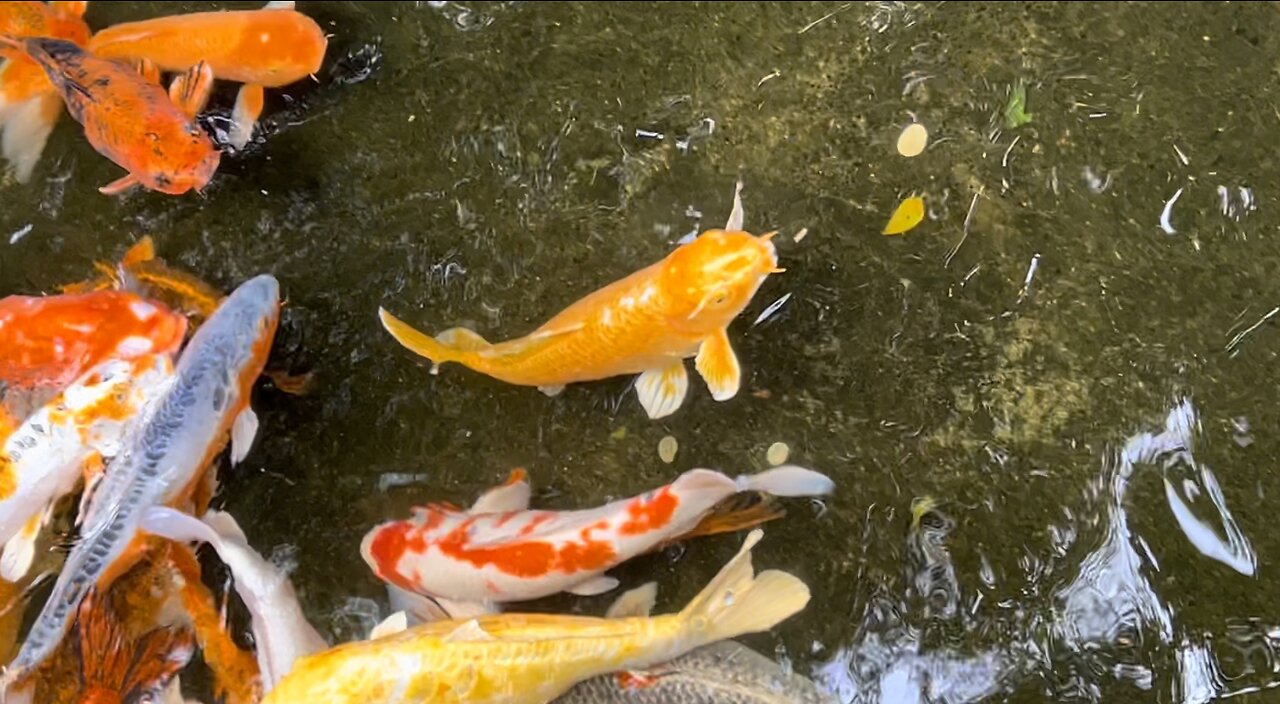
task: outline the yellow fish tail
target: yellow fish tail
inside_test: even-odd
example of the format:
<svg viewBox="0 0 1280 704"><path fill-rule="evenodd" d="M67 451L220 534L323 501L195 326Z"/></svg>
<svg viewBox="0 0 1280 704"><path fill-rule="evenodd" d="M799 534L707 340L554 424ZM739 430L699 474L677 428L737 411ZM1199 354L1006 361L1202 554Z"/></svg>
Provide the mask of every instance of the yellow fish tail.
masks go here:
<svg viewBox="0 0 1280 704"><path fill-rule="evenodd" d="M751 560L751 549L762 538L762 530L756 529L750 533L739 552L679 615L689 636L704 645L748 634L766 631L803 609L810 599L810 591L805 583L794 575L771 569L755 576Z"/></svg>
<svg viewBox="0 0 1280 704"><path fill-rule="evenodd" d="M416 329L392 315L384 309L380 308L379 315L384 328L402 345L411 351L430 360L433 364L432 372L437 371L439 366L447 362L456 362L465 363L473 353L491 346L482 336L466 328L452 328L433 338Z"/></svg>

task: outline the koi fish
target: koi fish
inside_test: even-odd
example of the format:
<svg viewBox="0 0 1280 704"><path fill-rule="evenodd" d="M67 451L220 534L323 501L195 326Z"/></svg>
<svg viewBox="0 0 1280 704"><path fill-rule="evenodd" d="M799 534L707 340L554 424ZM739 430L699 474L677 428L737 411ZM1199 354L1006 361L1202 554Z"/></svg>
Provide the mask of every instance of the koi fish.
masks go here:
<svg viewBox="0 0 1280 704"><path fill-rule="evenodd" d="M133 701L158 692L188 663L194 652L194 639L189 630L177 628L157 628L135 639L127 636L119 619L106 602L98 603L94 592L89 592L78 609L78 622L82 685L79 704L120 704Z"/></svg>
<svg viewBox="0 0 1280 704"><path fill-rule="evenodd" d="M562 592L584 595L604 594L618 586L618 579L603 574L624 562L694 530L719 502L742 491L757 491L776 496L815 496L832 492L835 484L822 474L796 466L785 466L735 479L708 469L689 470L673 483L640 496L616 501L594 509L563 512L528 510L530 488L522 470L516 470L506 484L487 491L468 511L456 510L437 505L414 509L414 518L381 524L365 535L360 552L374 573L392 587L436 601L449 617L459 608L475 613L469 605L534 600Z"/></svg>
<svg viewBox="0 0 1280 704"><path fill-rule="evenodd" d="M94 266L101 273L98 277L62 287L63 293L78 293L112 289L130 291L164 303L187 317L194 327L207 319L226 297L223 292L190 273L170 267L164 260L157 257L151 236L144 236L127 250L118 263L96 262ZM312 372L296 375L278 369L264 371L264 376L268 377L276 387L288 394L303 395L309 391L313 380Z"/></svg>
<svg viewBox="0 0 1280 704"><path fill-rule="evenodd" d="M100 272L98 277L61 287L64 294L84 293L103 290L124 290L162 302L196 322L205 320L215 311L225 297L224 293L192 274L171 268L165 261L157 257L153 239L149 236L144 236L127 250L118 263L95 262L94 267Z"/></svg>
<svg viewBox="0 0 1280 704"><path fill-rule="evenodd" d="M186 335L187 320L164 306L131 293L116 291L101 291L83 294L36 297L15 295L0 299L0 385L28 389L41 385L61 390L90 368L108 359L127 360L153 354L174 354Z"/></svg>
<svg viewBox="0 0 1280 704"><path fill-rule="evenodd" d="M61 114L63 102L39 64L19 52L0 48L0 57L9 59L0 69L0 131L3 135L0 151L11 166L15 179L22 184L28 181L54 127ZM90 29L82 18L87 3L61 2L16 1L0 3L0 34L16 37L49 37L66 40L81 46L89 39Z"/></svg>
<svg viewBox="0 0 1280 704"><path fill-rule="evenodd" d="M230 433L232 462L243 460L258 425L249 403L252 384L260 374L271 347L279 316L279 285L273 277L261 274L238 287L192 338L175 368L175 378L140 424L126 437L122 450L96 488L83 515L82 535L70 553L47 601L14 660L0 677L0 693L29 676L57 647L88 588L104 588L141 558L140 544L146 545L138 526L145 508L162 505L182 507L203 503L198 496L214 473L206 471Z"/></svg>
<svg viewBox="0 0 1280 704"><path fill-rule="evenodd" d="M74 489L87 465L100 465L102 459L114 457L133 422L163 391L173 376L173 366L168 355L146 355L130 361L111 359L96 366L26 420L0 446L0 543L5 543L0 562L0 578L13 582L25 575L34 558L35 541L42 526L47 523L58 501Z"/></svg>
<svg viewBox="0 0 1280 704"><path fill-rule="evenodd" d="M215 78L242 83L233 112L229 142L238 150L247 145L264 104L264 88L276 88L291 84L318 72L327 48L327 38L317 23L309 17L294 10L295 2L271 2L259 10L203 12L168 16L114 25L97 32L88 43L88 51L105 58L148 59L163 71L183 72L202 60L208 63Z"/></svg>
<svg viewBox="0 0 1280 704"><path fill-rule="evenodd" d="M45 38L16 39L0 35L0 46L22 52L40 65L59 92L73 118L83 126L86 137L95 150L130 173L98 190L112 196L138 185L166 194L181 195L192 189L203 191L218 167L221 154L194 119L207 100L212 84L212 74L207 64L199 63L173 82L169 93L145 76L121 62L94 56L72 42Z"/></svg>
<svg viewBox="0 0 1280 704"><path fill-rule="evenodd" d="M432 373L437 373L440 365L452 361L507 383L537 387L549 396L560 393L566 384L598 380L624 374L639 374L634 387L640 401L651 420L670 415L682 405L689 384L684 359L696 355L696 368L718 402L736 396L742 371L727 334L728 324L742 312L769 273L780 273L771 233L757 237L741 230L743 218L739 182L731 215L723 230L709 230L656 263L582 298L533 332L518 339L492 344L467 328L452 328L432 338L379 308L382 325L401 345L433 362Z"/></svg>
<svg viewBox="0 0 1280 704"><path fill-rule="evenodd" d="M600 618L544 614L506 614L461 621L443 621L424 624L373 640L351 642L299 660L279 684L265 695L264 704L297 704L384 701L430 701L440 704L463 703L543 704L566 692L577 682L606 673L645 667L678 657L701 646L746 634L767 631L804 608L810 599L809 588L792 574L771 570L755 576L750 551L763 535L758 529L749 534L741 550L682 612L654 617Z"/></svg>
<svg viewBox="0 0 1280 704"><path fill-rule="evenodd" d="M152 507L145 512L141 526L147 532L179 543L208 542L232 573L236 590L250 612L259 668L265 689L269 690L291 669L298 658L323 651L330 646L305 618L289 579L251 547L235 519L228 513L208 511L202 520L188 514L165 507Z"/></svg>

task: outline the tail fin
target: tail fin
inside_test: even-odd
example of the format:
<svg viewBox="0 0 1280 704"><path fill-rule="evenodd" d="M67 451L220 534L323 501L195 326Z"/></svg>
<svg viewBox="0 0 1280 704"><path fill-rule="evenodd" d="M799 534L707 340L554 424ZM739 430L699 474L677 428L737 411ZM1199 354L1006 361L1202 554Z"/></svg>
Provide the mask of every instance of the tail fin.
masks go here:
<svg viewBox="0 0 1280 704"><path fill-rule="evenodd" d="M126 641L119 622L106 599L99 604L99 594L94 590L83 600L79 609L79 627L83 693L102 691L118 694L122 700L128 700L161 687L187 664L194 651L194 639L188 630L165 628L153 630L134 642Z"/></svg>
<svg viewBox="0 0 1280 704"><path fill-rule="evenodd" d="M49 81L43 69L37 63L24 59L10 59L0 71L0 128L3 132L0 152L11 165L15 179L20 183L28 182L63 108L63 101ZM0 45L7 38L0 35Z"/></svg>
<svg viewBox="0 0 1280 704"><path fill-rule="evenodd" d="M831 493L834 489L834 482L823 474L794 465L784 465L753 475L738 477L737 483L741 491L758 491L775 496L790 497L817 496Z"/></svg>
<svg viewBox="0 0 1280 704"><path fill-rule="evenodd" d="M763 536L762 530L756 529L749 534L739 552L678 616L684 621L686 633L701 646L742 635L766 631L803 609L810 599L810 590L798 577L772 569L755 576L751 560L751 550Z"/></svg>
<svg viewBox="0 0 1280 704"><path fill-rule="evenodd" d="M744 492L730 497L716 506L691 530L661 545L654 547L656 551L673 542L724 533L742 531L785 516L785 511L777 499L762 492Z"/></svg>
<svg viewBox="0 0 1280 704"><path fill-rule="evenodd" d="M469 353L489 347L489 343L476 333L464 328L452 328L433 338L419 331L398 319L384 309L379 308L379 315L384 328L402 345L415 353L432 361L433 365L432 373L436 372L442 363L460 361Z"/></svg>

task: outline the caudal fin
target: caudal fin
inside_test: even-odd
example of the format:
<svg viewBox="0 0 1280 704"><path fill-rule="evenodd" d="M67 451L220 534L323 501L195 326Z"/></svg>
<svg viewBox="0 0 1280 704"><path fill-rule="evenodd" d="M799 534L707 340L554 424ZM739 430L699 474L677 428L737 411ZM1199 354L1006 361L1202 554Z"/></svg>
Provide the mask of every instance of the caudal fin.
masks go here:
<svg viewBox="0 0 1280 704"><path fill-rule="evenodd" d="M470 353L489 347L489 343L476 333L464 328L455 328L448 330L433 338L404 323L384 309L379 308L379 315L384 328L402 345L415 353L432 361L433 365L432 373L436 372L441 364L448 362L458 362Z"/></svg>
<svg viewBox="0 0 1280 704"><path fill-rule="evenodd" d="M11 166L15 179L22 184L28 182L62 110L63 102L42 68L37 64L24 58L13 58L0 69L0 131L4 131L0 143L0 151ZM16 46L3 43L7 38L0 35L0 46Z"/></svg>
<svg viewBox="0 0 1280 704"><path fill-rule="evenodd" d="M753 475L738 476L737 483L741 491L758 491L775 496L790 497L817 496L831 493L835 486L831 479L820 473L794 465L784 465Z"/></svg>
<svg viewBox="0 0 1280 704"><path fill-rule="evenodd" d="M82 602L78 611L83 693L102 692L116 694L123 699L153 692L162 687L187 664L194 651L194 637L188 630L167 628L153 630L134 642L127 640L109 599L103 599L93 591Z"/></svg>
<svg viewBox="0 0 1280 704"><path fill-rule="evenodd" d="M755 575L751 560L751 550L763 536L759 528L750 533L739 552L686 608L680 612L687 634L701 646L742 635L766 631L802 610L810 600L810 590L798 577L773 569Z"/></svg>

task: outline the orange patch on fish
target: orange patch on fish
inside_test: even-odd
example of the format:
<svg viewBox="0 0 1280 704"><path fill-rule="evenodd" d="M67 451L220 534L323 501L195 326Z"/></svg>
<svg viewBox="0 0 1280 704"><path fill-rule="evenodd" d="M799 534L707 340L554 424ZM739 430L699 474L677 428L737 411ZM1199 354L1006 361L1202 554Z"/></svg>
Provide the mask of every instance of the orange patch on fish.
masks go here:
<svg viewBox="0 0 1280 704"><path fill-rule="evenodd" d="M669 523L679 504L679 499L667 486L656 491L652 497L640 497L634 500L628 507L628 520L619 527L619 532L623 535L634 535L659 529L665 526Z"/></svg>

